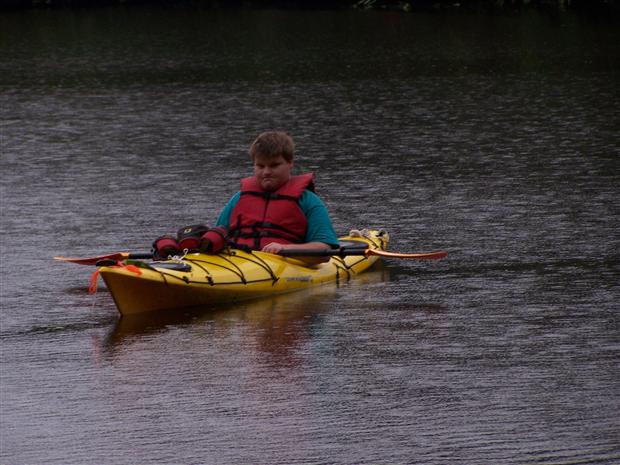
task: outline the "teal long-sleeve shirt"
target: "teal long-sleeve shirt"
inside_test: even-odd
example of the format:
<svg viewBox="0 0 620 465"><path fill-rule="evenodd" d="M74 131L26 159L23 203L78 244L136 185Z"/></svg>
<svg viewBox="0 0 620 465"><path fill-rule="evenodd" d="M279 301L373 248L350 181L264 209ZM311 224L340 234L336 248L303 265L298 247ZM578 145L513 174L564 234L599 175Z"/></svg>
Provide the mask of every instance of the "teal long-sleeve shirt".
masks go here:
<svg viewBox="0 0 620 465"><path fill-rule="evenodd" d="M321 242L329 245L335 248L338 247L338 239L333 227L326 207L320 198L314 193L306 189L302 194L298 202L301 209L307 219L308 225L304 242ZM221 226L229 229L231 214L240 197L241 193L237 192L224 207L219 216L217 222L217 226Z"/></svg>

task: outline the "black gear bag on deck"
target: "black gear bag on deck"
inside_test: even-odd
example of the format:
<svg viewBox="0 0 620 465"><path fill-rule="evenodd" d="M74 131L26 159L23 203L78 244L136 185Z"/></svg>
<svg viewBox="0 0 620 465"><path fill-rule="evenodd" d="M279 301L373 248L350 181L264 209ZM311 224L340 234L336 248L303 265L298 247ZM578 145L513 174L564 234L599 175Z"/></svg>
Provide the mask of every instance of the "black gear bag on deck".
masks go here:
<svg viewBox="0 0 620 465"><path fill-rule="evenodd" d="M197 250L200 248L201 238L209 229L209 227L203 224L197 224L195 225L191 225L180 228L177 232L177 239L180 249L183 250L187 249L191 251Z"/></svg>

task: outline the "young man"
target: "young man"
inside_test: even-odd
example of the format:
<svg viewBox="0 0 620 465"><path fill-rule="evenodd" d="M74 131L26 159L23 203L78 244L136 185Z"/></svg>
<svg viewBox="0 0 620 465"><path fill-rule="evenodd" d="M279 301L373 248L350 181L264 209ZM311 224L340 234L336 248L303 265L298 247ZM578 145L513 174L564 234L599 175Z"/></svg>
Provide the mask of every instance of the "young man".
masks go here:
<svg viewBox="0 0 620 465"><path fill-rule="evenodd" d="M247 246L253 249L277 254L282 250L291 248L313 250L327 249L338 246L338 241L325 205L315 193L312 174L292 175L294 151L294 142L287 133L279 131L268 131L260 134L251 145L249 153L253 162L254 176L241 179L241 190L234 195L222 210L216 225L228 232L228 239L235 243ZM328 261L329 257L307 257L303 260L310 264ZM208 241L212 235L207 233L203 238Z"/></svg>
<svg viewBox="0 0 620 465"><path fill-rule="evenodd" d="M276 254L285 249L297 249L318 250L338 247L338 241L325 205L314 192L313 175L309 173L296 176L292 175L294 148L294 142L287 133L279 131L268 131L260 134L251 145L249 152L254 168L254 175L241 180L241 190L232 197L221 212L215 228L210 229L199 237L194 236L180 242L169 236L164 236L156 240L154 247L155 255L161 257L173 255L184 249L198 249L207 253L218 253L228 242L238 246ZM320 257L298 257L309 265L327 262L330 256Z"/></svg>

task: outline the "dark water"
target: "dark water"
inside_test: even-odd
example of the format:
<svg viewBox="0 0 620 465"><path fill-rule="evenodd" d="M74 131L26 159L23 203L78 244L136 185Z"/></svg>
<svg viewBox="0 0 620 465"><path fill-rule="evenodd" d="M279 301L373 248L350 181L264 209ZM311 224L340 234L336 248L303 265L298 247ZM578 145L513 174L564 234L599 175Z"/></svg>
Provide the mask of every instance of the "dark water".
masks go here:
<svg viewBox="0 0 620 465"><path fill-rule="evenodd" d="M215 11L198 9L137 7L87 10L33 11L0 15L1 209L1 464L295 464L607 464L620 462L620 215L619 58L617 25L575 18L440 16L368 12ZM92 269L53 262L52 256L148 250L153 237L199 221L213 222L240 177L251 171L245 150L257 132L270 127L286 128L298 142L298 170L313 170L339 233L362 227L383 227L391 233L393 251L449 250L449 259L433 263L388 260L358 281L234 307L120 320L105 289L92 297L85 292Z"/></svg>

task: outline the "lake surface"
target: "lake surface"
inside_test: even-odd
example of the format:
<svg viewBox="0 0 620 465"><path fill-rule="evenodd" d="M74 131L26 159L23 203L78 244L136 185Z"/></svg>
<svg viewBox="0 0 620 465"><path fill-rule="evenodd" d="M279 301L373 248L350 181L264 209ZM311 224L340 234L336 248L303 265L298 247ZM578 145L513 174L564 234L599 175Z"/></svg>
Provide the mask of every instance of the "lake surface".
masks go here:
<svg viewBox="0 0 620 465"><path fill-rule="evenodd" d="M0 463L35 464L607 464L620 462L620 112L618 104L620 63L617 24L565 15L505 17L346 11L217 10L144 6L4 13L0 16L1 212L1 304ZM230 307L121 320L103 284L95 296L86 294L92 268L54 262L54 255L87 256L118 251L148 251L154 238L188 224L213 221L241 178L251 172L247 148L258 131L285 128L297 140L297 170L312 171L339 233L366 226L388 230L393 251L448 250L450 257L439 262L387 260L357 281Z"/></svg>

